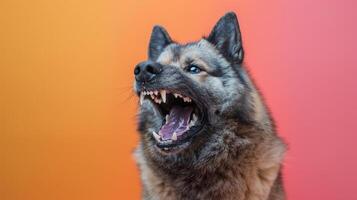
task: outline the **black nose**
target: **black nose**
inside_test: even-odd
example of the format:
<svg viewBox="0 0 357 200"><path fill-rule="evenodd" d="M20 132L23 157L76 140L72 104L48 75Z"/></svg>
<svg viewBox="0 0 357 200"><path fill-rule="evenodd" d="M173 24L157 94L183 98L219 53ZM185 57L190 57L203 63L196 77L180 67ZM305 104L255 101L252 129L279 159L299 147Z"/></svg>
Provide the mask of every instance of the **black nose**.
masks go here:
<svg viewBox="0 0 357 200"><path fill-rule="evenodd" d="M157 74L161 73L162 69L162 66L158 63L150 61L144 61L146 62L142 62L137 65L134 70L135 78L137 81L142 82L148 82L152 80Z"/></svg>

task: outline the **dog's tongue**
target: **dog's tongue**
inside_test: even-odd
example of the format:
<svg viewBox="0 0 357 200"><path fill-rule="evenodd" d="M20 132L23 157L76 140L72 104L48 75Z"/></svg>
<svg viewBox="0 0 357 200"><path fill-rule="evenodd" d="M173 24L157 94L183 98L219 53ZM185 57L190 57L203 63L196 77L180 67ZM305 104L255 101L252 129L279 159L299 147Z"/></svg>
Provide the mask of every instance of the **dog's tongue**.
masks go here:
<svg viewBox="0 0 357 200"><path fill-rule="evenodd" d="M189 126L190 117L193 110L194 109L190 106L183 107L181 106L176 105L171 108L168 119L167 118L166 124L162 126L159 133L164 141L165 140L171 139L175 131L177 136L181 136L184 132L188 130Z"/></svg>

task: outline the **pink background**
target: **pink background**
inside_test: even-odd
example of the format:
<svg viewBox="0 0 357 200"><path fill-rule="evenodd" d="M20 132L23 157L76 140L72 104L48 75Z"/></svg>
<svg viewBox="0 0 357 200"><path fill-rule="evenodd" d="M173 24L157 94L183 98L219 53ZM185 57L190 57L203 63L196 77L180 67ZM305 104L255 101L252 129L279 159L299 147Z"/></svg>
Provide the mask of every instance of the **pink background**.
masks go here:
<svg viewBox="0 0 357 200"><path fill-rule="evenodd" d="M274 74L280 74L272 80L259 79L273 111L276 115L281 132L290 145L290 150L286 157L285 172L288 195L289 199L323 199L327 200L348 199L357 199L356 183L357 179L357 134L356 128L357 118L357 74L356 39L357 31L356 24L357 14L355 10L357 3L351 0L337 1L330 0L324 1L318 1L300 0L281 3L281 19L280 36L278 40L281 56L269 64L274 67ZM275 90L275 94L267 92Z"/></svg>

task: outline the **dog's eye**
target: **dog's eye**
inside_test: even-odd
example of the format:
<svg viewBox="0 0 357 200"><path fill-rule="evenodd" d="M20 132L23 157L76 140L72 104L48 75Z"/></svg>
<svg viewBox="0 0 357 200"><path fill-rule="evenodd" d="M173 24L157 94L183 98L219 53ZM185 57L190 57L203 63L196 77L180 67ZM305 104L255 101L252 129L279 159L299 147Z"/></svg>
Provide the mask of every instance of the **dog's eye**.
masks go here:
<svg viewBox="0 0 357 200"><path fill-rule="evenodd" d="M202 71L201 68L200 68L196 65L192 64L188 66L185 68L185 72L186 71L192 74L197 74L201 72Z"/></svg>

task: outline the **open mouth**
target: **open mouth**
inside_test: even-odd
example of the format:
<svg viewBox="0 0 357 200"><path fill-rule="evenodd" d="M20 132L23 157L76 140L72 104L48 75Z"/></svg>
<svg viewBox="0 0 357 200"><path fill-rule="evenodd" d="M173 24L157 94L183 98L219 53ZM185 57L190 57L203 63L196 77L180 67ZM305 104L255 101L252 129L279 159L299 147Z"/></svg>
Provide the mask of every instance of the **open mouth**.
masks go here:
<svg viewBox="0 0 357 200"><path fill-rule="evenodd" d="M140 104L145 100L143 99L148 99L154 104L156 109L160 114L162 118L162 124L160 129L151 133L156 142L157 147L163 150L168 151L184 147L191 139L195 135L199 132L203 125L203 113L195 101L190 97L181 93L175 91L162 89L160 90L156 90L142 91L140 94Z"/></svg>

